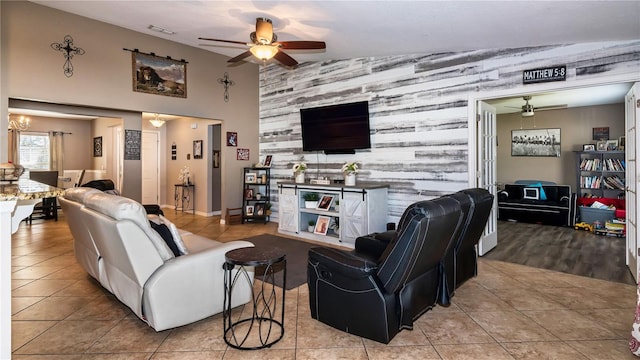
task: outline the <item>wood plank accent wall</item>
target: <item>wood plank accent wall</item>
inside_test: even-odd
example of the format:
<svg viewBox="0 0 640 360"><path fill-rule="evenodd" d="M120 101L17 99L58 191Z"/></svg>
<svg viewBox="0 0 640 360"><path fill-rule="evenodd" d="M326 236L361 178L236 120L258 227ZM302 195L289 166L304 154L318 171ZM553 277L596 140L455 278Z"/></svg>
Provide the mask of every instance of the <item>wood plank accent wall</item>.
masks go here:
<svg viewBox="0 0 640 360"><path fill-rule="evenodd" d="M567 64L567 84L578 79L606 78L610 76L640 72L640 41L629 41L506 49L495 49L441 54L394 56L304 63L292 71L276 65L270 65L260 69L260 158L272 154L272 198L275 222L277 219L278 197L277 180L292 179L292 167L295 162L305 161L309 167L307 178L325 177L341 180L340 168L345 161L357 161L361 169L357 179L390 183L389 196L389 222L397 222L407 206L413 202L438 196L466 188L468 183L468 99L470 94L509 88L522 90L522 70ZM357 151L355 155L327 155L302 151L299 109L365 100L369 101L372 149Z"/></svg>

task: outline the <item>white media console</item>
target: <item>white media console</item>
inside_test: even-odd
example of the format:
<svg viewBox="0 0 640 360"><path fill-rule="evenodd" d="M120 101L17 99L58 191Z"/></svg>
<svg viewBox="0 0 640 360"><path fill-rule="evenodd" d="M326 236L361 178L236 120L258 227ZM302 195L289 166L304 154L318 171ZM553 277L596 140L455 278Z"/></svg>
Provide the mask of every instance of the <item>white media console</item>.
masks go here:
<svg viewBox="0 0 640 360"><path fill-rule="evenodd" d="M302 184L289 181L282 181L278 183L279 201L279 223L278 232L341 246L354 247L356 238L370 233L386 231L386 226L388 213L387 208L388 184L359 182L354 186L346 186L342 184ZM305 197L313 193L317 194L320 199L313 207L306 207ZM326 206L317 206L318 202L322 205L322 199L329 196L333 197L332 201ZM319 225L309 230L309 221ZM324 226L328 226L324 235Z"/></svg>

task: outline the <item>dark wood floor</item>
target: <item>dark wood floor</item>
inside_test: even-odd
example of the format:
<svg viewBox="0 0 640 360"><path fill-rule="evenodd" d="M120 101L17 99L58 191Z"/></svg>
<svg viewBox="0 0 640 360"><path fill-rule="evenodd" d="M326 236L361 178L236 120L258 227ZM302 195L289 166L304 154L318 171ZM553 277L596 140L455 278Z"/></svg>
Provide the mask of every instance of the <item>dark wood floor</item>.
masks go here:
<svg viewBox="0 0 640 360"><path fill-rule="evenodd" d="M498 246L485 255L484 258L509 262L600 279L628 284L635 284L632 274L625 264L625 254L626 242L625 238L612 237L596 235L587 231L576 230L572 228L504 221L498 221Z"/></svg>

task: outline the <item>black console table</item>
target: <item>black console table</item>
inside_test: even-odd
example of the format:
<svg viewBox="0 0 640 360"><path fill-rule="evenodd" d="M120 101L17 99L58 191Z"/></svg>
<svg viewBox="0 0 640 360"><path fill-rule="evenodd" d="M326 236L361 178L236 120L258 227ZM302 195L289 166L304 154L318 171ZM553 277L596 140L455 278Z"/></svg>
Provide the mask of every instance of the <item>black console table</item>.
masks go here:
<svg viewBox="0 0 640 360"><path fill-rule="evenodd" d="M180 205L182 212L187 211L192 211L195 216L195 184L174 184L174 190L175 210L177 211Z"/></svg>
<svg viewBox="0 0 640 360"><path fill-rule="evenodd" d="M224 301L223 315L224 333L224 339L227 344L235 349L254 350L272 346L284 337L285 286L286 282L286 255L277 249L260 247L248 247L229 251L225 254ZM246 304L241 316L236 321L232 321L231 298L233 294L233 289L237 282L247 280L252 291L250 302ZM281 293L281 307L279 310L276 291L275 273L281 269L283 273ZM262 284L258 289L254 288L252 280L247 271L254 270L256 274L262 273Z"/></svg>

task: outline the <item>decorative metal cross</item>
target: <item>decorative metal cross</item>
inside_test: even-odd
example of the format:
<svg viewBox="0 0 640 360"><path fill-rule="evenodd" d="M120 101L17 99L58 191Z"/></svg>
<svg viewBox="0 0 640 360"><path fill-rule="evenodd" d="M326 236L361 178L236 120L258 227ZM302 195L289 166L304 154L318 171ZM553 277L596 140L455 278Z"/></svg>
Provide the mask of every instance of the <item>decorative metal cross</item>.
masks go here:
<svg viewBox="0 0 640 360"><path fill-rule="evenodd" d="M73 67L71 61L74 55L82 55L86 52L82 49L77 47L73 49L73 38L69 35L64 36L64 43L52 43L51 47L55 50L63 52L66 60L63 66L64 73L66 77L71 77L73 74Z"/></svg>
<svg viewBox="0 0 640 360"><path fill-rule="evenodd" d="M234 81L230 80L227 72L225 72L223 78L219 78L217 81L224 86L224 101L227 102L229 101L229 93L228 91L230 86L232 86L236 83Z"/></svg>

